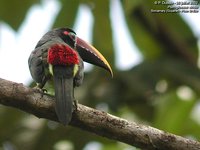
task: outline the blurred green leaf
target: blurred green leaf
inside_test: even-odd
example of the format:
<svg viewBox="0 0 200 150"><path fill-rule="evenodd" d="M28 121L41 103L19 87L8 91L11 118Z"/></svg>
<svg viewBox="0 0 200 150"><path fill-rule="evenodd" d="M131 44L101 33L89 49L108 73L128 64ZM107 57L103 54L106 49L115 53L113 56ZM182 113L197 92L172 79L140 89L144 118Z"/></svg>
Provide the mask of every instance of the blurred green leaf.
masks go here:
<svg viewBox="0 0 200 150"><path fill-rule="evenodd" d="M175 58L170 58L164 59L164 58L159 62L163 65L161 66L162 70L163 76L167 78L170 82L176 85L187 85L196 91L196 93L199 93L200 89L200 72L199 68L188 63L183 60L182 60Z"/></svg>
<svg viewBox="0 0 200 150"><path fill-rule="evenodd" d="M54 26L55 28L64 27L68 27L72 28L74 24L79 6L79 0L60 0L62 5L61 6L61 10L58 15L55 21Z"/></svg>
<svg viewBox="0 0 200 150"><path fill-rule="evenodd" d="M199 131L200 127L200 124L192 119L189 119L186 123L185 121L185 126L184 124L182 134L187 134L187 136L196 139L194 140L199 140L200 138L200 129Z"/></svg>
<svg viewBox="0 0 200 150"><path fill-rule="evenodd" d="M36 0L24 0L18 1L4 0L0 0L0 20L1 20L7 23L13 28L16 30L18 29L25 17L28 9L34 4L38 3L40 1Z"/></svg>
<svg viewBox="0 0 200 150"><path fill-rule="evenodd" d="M166 55L167 54L179 57L191 63L196 65L198 50L197 45L197 41L188 25L184 22L180 15L172 13L167 14L151 13L150 10L155 7L154 3L151 1L143 1L134 6L134 2L131 10L131 6L127 5L132 4L127 1L124 1L123 5L125 9L125 12L128 25L131 32L137 45L144 55L146 59L159 57L162 54ZM159 4L159 8L164 6Z"/></svg>
<svg viewBox="0 0 200 150"><path fill-rule="evenodd" d="M142 53L145 59L154 59L160 56L163 48L156 40L153 36L148 29L145 29L150 26L154 31L156 27L156 25L154 19L145 5L142 1L138 0L133 3L128 0L124 1L123 0L124 11L126 20L131 34L136 44Z"/></svg>
<svg viewBox="0 0 200 150"><path fill-rule="evenodd" d="M194 98L186 101L177 96L176 91L172 91L167 94L159 96L157 100L157 102L155 114L155 127L173 133L178 134L182 133L183 128L182 127L188 122L190 115L191 112L194 106L196 101Z"/></svg>
<svg viewBox="0 0 200 150"><path fill-rule="evenodd" d="M94 7L92 13L93 11L94 17L94 25L93 34L94 44L97 49L101 52L113 67L114 67L114 53L112 41L112 34L110 18L109 13L109 8L110 2L109 0L105 0L103 1L94 1Z"/></svg>

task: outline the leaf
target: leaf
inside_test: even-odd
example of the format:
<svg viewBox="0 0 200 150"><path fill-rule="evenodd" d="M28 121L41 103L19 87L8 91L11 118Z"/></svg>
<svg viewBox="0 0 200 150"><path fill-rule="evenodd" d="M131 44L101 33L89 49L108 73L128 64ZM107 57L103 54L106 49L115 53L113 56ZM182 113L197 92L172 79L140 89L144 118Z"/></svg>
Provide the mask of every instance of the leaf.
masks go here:
<svg viewBox="0 0 200 150"><path fill-rule="evenodd" d="M112 35L111 24L109 14L109 0L100 1L102 0L98 1L94 1L94 7L93 11L94 17L94 27L93 34L94 46L102 53L112 66L114 66L114 54L112 42Z"/></svg>
<svg viewBox="0 0 200 150"><path fill-rule="evenodd" d="M13 28L16 30L18 29L24 19L25 16L29 8L34 4L38 3L40 1L36 0L24 0L18 1L4 0L0 0L0 19L7 23Z"/></svg>
<svg viewBox="0 0 200 150"><path fill-rule="evenodd" d="M188 135L193 138L198 138L196 139L200 140L200 129L199 131L200 127L200 124L192 119L190 119L186 122L185 123L184 130L183 132L182 130L183 134Z"/></svg>
<svg viewBox="0 0 200 150"><path fill-rule="evenodd" d="M173 91L166 94L159 97L158 96L157 103L155 114L155 127L162 129L166 131L178 134L182 133L183 127L187 122L190 116L190 114L196 102L196 100L195 99L191 99L187 101L182 100L177 96L176 91Z"/></svg>
<svg viewBox="0 0 200 150"><path fill-rule="evenodd" d="M58 15L55 21L54 26L55 28L62 27L68 27L72 28L74 24L75 18L76 20L76 15L78 10L79 4L79 0L61 0L62 5L61 10Z"/></svg>
<svg viewBox="0 0 200 150"><path fill-rule="evenodd" d="M146 59L154 58L158 58L160 56L168 54L182 58L187 61L191 63L196 65L197 59L198 54L197 41L189 27L178 14L167 14L151 13L150 10L155 7L154 3L151 1L143 1L133 6L127 6L126 3L131 4L126 1L122 4L124 4L125 12L128 25L137 45L144 55ZM159 9L163 9L163 5L159 5ZM128 7L128 9L125 8Z"/></svg>
<svg viewBox="0 0 200 150"><path fill-rule="evenodd" d="M179 84L186 85L190 87L198 93L200 92L200 71L197 67L190 64L180 59L175 58L171 58L165 59L163 58L160 62L162 70L163 76L167 78L170 81L175 84Z"/></svg>
<svg viewBox="0 0 200 150"><path fill-rule="evenodd" d="M142 7L146 5L141 2L143 1L135 1L134 3L127 0L122 3L122 4L124 8L125 18L127 22L130 32L136 44L143 55L145 59L149 59L151 60L156 58L160 56L163 48L156 40L147 28L149 26L153 28L155 28L155 24L154 20L147 10L146 9ZM140 20L141 16L145 16L145 21L147 18L147 22L141 22ZM146 23L148 22L149 24Z"/></svg>

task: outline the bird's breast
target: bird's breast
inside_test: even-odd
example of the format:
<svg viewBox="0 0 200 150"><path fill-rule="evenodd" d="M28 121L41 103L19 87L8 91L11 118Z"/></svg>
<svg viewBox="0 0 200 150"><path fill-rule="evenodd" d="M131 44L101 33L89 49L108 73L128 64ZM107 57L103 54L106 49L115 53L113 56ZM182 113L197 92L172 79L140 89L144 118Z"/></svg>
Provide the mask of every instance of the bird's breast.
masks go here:
<svg viewBox="0 0 200 150"><path fill-rule="evenodd" d="M69 46L67 45L60 44L56 44L52 46L48 49L48 51L47 62L52 65L65 65L63 66L72 65L79 64L79 58L77 52Z"/></svg>

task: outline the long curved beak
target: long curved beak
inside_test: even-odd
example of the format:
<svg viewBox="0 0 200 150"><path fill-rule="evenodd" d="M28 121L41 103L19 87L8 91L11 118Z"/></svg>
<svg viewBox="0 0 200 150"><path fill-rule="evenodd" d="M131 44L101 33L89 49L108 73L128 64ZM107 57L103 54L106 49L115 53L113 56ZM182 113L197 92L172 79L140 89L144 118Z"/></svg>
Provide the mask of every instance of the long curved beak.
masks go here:
<svg viewBox="0 0 200 150"><path fill-rule="evenodd" d="M110 72L110 73L113 78L113 73L111 68L109 64L102 54L94 47L80 38L78 36L77 38L76 45L76 49L78 52L80 56L83 60L84 61L92 64L103 68Z"/></svg>

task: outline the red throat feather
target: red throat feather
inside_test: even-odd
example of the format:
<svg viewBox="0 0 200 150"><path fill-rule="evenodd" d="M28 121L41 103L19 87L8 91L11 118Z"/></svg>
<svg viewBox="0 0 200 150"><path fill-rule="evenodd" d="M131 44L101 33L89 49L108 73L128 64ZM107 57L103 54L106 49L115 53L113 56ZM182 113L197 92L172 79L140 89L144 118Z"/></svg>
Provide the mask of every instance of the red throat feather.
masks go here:
<svg viewBox="0 0 200 150"><path fill-rule="evenodd" d="M76 51L74 50L69 46L65 45L60 45L56 44L51 47L50 48L48 51L48 56L47 60L49 64L56 65L62 65L66 66L69 65L78 64L79 62L78 55Z"/></svg>

